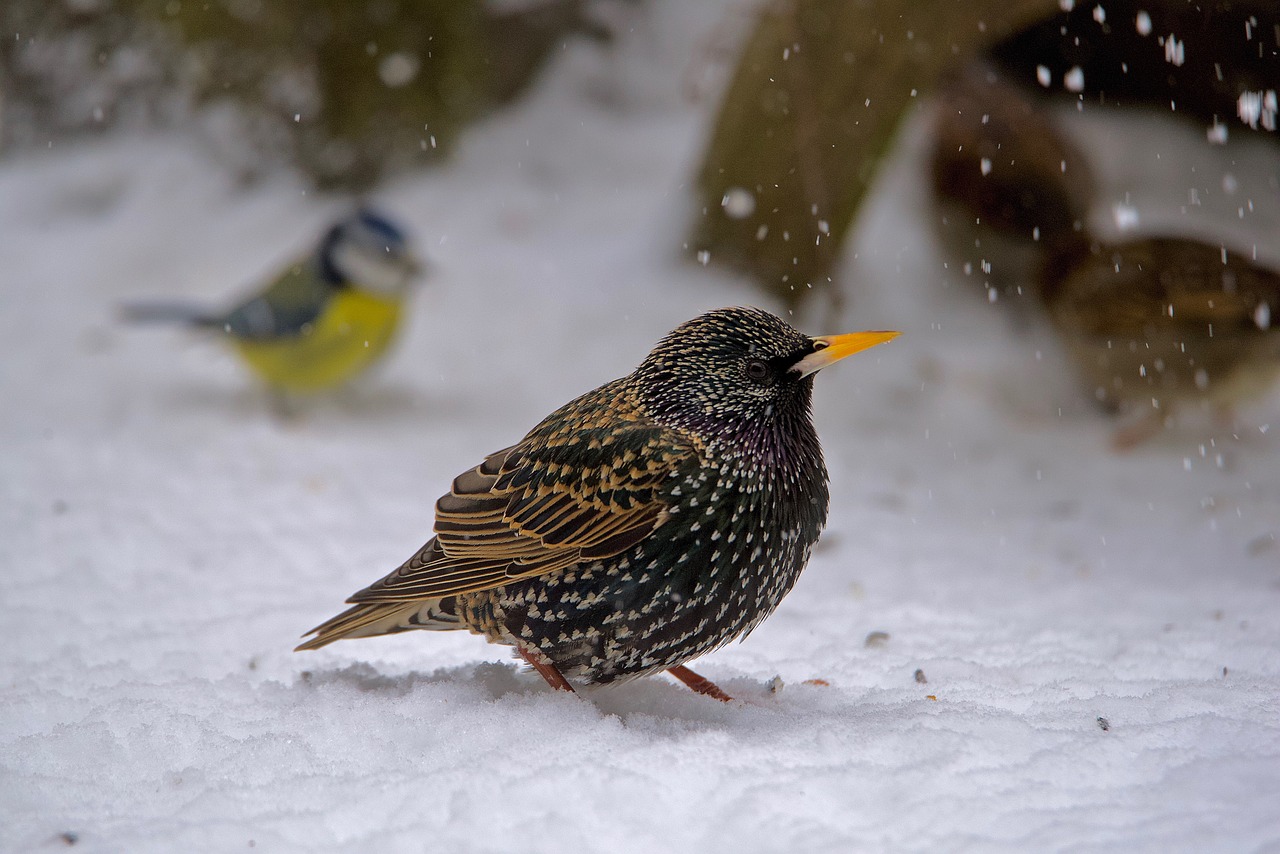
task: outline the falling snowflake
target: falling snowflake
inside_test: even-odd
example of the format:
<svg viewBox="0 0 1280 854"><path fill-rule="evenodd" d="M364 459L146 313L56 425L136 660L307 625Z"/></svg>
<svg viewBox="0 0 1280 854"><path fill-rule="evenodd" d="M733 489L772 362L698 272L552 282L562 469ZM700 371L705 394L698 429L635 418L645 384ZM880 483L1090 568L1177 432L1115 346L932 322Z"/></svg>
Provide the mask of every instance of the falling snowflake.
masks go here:
<svg viewBox="0 0 1280 854"><path fill-rule="evenodd" d="M1137 227L1139 223L1139 215L1137 209L1131 205L1123 204L1117 204L1113 206L1113 216L1116 227L1121 231L1125 231L1133 229Z"/></svg>
<svg viewBox="0 0 1280 854"><path fill-rule="evenodd" d="M744 188L735 186L726 190L722 198L721 205L727 216L733 219L743 219L754 213L756 202L753 194Z"/></svg>
<svg viewBox="0 0 1280 854"><path fill-rule="evenodd" d="M1278 110L1277 95L1276 90L1256 91L1243 91L1238 98L1237 109L1239 118L1251 127L1255 129L1261 124L1264 129L1271 131L1276 130L1276 119Z"/></svg>
<svg viewBox="0 0 1280 854"><path fill-rule="evenodd" d="M1257 328L1264 331L1270 329L1271 315L1270 304L1266 302L1260 302L1257 306L1253 314L1253 319Z"/></svg>

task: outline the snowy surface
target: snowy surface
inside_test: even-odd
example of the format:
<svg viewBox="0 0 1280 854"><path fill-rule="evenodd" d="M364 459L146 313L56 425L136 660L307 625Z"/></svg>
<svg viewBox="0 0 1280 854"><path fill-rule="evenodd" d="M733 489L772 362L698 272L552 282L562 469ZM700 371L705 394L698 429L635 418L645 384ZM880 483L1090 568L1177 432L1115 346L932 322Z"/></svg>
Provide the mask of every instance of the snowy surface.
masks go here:
<svg viewBox="0 0 1280 854"><path fill-rule="evenodd" d="M166 330L121 329L113 318L119 300L152 294L225 300L305 246L341 204L306 194L292 178L245 189L190 137L132 137L23 155L0 165L0 341L0 851L61 850L69 832L83 851L300 850L478 851L1278 850L1280 839L1280 403L1273 395L1233 431L1194 423L1121 456L1107 450L1112 425L1081 402L1050 340L1021 329L943 271L918 216L923 199L908 145L865 218L841 274L854 284L839 317L817 303L795 322L812 333L900 327L903 338L823 373L815 409L832 476L832 523L807 572L776 614L749 638L695 664L740 700L724 706L661 677L573 697L553 693L499 649L465 633L424 634L342 643L310 655L290 651L300 633L336 612L345 596L393 568L429 536L432 503L454 475L512 440L562 401L631 369L666 330L710 306L762 301L746 282L678 260L690 179L711 104L684 101L679 78L716 37L720 8L654 7L616 56L572 45L528 102L479 126L450 167L394 180L376 198L409 222L435 266L396 353L373 379L283 424L218 342Z"/></svg>

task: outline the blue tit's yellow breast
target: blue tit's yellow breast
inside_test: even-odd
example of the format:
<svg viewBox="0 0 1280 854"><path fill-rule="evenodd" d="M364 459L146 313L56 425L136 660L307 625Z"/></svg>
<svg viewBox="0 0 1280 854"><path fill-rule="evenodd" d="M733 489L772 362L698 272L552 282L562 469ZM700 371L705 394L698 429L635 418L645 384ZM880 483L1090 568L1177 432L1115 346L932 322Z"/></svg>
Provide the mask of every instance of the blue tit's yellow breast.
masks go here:
<svg viewBox="0 0 1280 854"><path fill-rule="evenodd" d="M317 391L340 385L376 362L385 352L393 337L400 317L401 300L349 289L339 292L329 299L320 315L298 335L269 340L236 340L235 345L249 365L271 385L284 391L305 392Z"/></svg>

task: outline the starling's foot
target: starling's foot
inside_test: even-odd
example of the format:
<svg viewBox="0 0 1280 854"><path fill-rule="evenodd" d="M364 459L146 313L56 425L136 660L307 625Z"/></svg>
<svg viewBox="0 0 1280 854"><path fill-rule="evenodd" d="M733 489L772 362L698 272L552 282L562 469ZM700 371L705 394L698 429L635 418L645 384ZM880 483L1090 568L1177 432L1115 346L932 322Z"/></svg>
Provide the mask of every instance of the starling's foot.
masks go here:
<svg viewBox="0 0 1280 854"><path fill-rule="evenodd" d="M517 650L520 656L538 672L554 690L577 693L570 684L554 665L549 662L539 652L517 645Z"/></svg>
<svg viewBox="0 0 1280 854"><path fill-rule="evenodd" d="M681 681L694 691L708 696L723 702L729 702L733 699L714 683L681 665L677 665L666 669L669 673Z"/></svg>

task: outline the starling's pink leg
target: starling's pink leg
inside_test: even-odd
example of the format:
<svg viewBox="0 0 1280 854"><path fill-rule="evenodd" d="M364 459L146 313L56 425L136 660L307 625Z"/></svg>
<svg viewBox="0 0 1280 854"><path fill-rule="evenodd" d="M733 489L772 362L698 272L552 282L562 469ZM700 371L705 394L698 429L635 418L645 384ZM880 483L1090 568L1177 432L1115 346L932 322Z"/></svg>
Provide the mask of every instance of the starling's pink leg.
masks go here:
<svg viewBox="0 0 1280 854"><path fill-rule="evenodd" d="M517 645L516 649L520 656L538 672L554 690L576 693L571 685L552 663L546 660L544 656L536 650L528 649L522 645Z"/></svg>
<svg viewBox="0 0 1280 854"><path fill-rule="evenodd" d="M666 669L669 673L681 681L694 691L708 696L723 702L729 702L733 699L714 683L680 664Z"/></svg>

